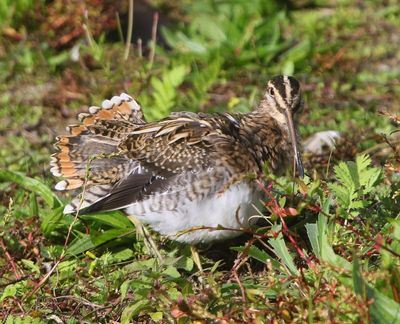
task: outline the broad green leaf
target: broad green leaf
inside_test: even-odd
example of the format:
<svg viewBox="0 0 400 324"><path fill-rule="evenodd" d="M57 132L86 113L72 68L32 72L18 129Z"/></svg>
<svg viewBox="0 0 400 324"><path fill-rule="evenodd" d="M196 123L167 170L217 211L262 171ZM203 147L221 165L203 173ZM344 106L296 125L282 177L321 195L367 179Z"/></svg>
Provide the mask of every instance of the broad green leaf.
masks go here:
<svg viewBox="0 0 400 324"><path fill-rule="evenodd" d="M141 311L145 310L150 304L150 300L139 300L139 301L126 307L125 308L122 313L121 318L121 324L127 324L131 323L131 319L139 315Z"/></svg>
<svg viewBox="0 0 400 324"><path fill-rule="evenodd" d="M368 301L372 302L369 307L369 312L371 320L371 323L377 323L381 324L392 323L400 323L400 304L395 302L394 300L381 293L368 285L367 288L367 293Z"/></svg>
<svg viewBox="0 0 400 324"><path fill-rule="evenodd" d="M187 73L187 67L183 65L179 65L170 70L167 70L167 72L163 74L163 78L164 82L169 84L173 87L175 88L177 87L183 82L184 78Z"/></svg>
<svg viewBox="0 0 400 324"><path fill-rule="evenodd" d="M30 197L30 215L39 215L39 209L36 197L36 194L33 192L31 192Z"/></svg>
<svg viewBox="0 0 400 324"><path fill-rule="evenodd" d="M5 170L0 170L0 181L6 181L15 183L35 193L39 196L42 197L45 202L52 208L56 208L62 205L62 203L56 195L44 184L38 180L26 176L18 172L11 171Z"/></svg>
<svg viewBox="0 0 400 324"><path fill-rule="evenodd" d="M377 184L378 183L382 173L380 169L376 168L372 168L368 170L367 170L363 176L361 180L364 187L363 193L366 194L370 192Z"/></svg>
<svg viewBox="0 0 400 324"><path fill-rule="evenodd" d="M167 275L175 279L181 277L181 276L179 272L176 268L172 266L168 266L162 273L165 275Z"/></svg>
<svg viewBox="0 0 400 324"><path fill-rule="evenodd" d="M131 263L124 267L128 270L126 271L136 271L153 270L155 269L157 264L157 260L153 258L151 258L147 260L142 260Z"/></svg>
<svg viewBox="0 0 400 324"><path fill-rule="evenodd" d="M184 256L180 257L182 258L179 258L175 265L178 269L182 269L189 272L193 270L194 262L192 258Z"/></svg>
<svg viewBox="0 0 400 324"><path fill-rule="evenodd" d="M307 233L309 239L311 244L312 250L315 255L318 259L321 259L321 248L319 242L318 231L317 224L313 223L309 223L305 225L305 226Z"/></svg>
<svg viewBox="0 0 400 324"><path fill-rule="evenodd" d="M163 316L163 313L161 312L150 312L149 315L154 322L158 322L162 320Z"/></svg>
<svg viewBox="0 0 400 324"><path fill-rule="evenodd" d="M197 54L203 54L207 53L207 47L205 46L204 41L197 38L190 38L186 36L183 32L179 31L174 33L169 30L165 28L162 28L161 31L167 42L171 47L180 52L184 53L191 52Z"/></svg>
<svg viewBox="0 0 400 324"><path fill-rule="evenodd" d="M263 250L261 250L257 247L253 245L247 250L248 255L253 258L265 264L269 261L270 261L274 268L279 269L281 266L279 262L274 258L269 255L268 253ZM231 249L235 251L242 252L243 252L245 248L243 247L232 247Z"/></svg>
<svg viewBox="0 0 400 324"><path fill-rule="evenodd" d="M111 259L113 263L118 262L124 261L132 258L134 255L133 251L130 249L127 248L120 251L111 254Z"/></svg>
<svg viewBox="0 0 400 324"><path fill-rule="evenodd" d="M173 287L169 288L167 292L169 296L171 299L176 301L177 300L180 298L182 298L182 294L177 288Z"/></svg>
<svg viewBox="0 0 400 324"><path fill-rule="evenodd" d="M371 158L367 155L365 154L361 154L363 155L357 155L356 158L356 163L357 169L360 172L366 169L370 166L371 162Z"/></svg>
<svg viewBox="0 0 400 324"><path fill-rule="evenodd" d="M302 60L307 57L310 52L311 48L311 43L309 39L305 38L304 40L289 50L287 52L284 56L285 57L285 61L290 61L294 63L294 64Z"/></svg>
<svg viewBox="0 0 400 324"><path fill-rule="evenodd" d="M350 170L348 166L349 165L344 162L340 162L337 166L334 167L334 171L336 176L341 183L345 186L352 188L354 191L355 186Z"/></svg>
<svg viewBox="0 0 400 324"><path fill-rule="evenodd" d="M191 22L192 28L196 30L202 35L218 44L223 42L228 38L218 22L213 16L207 15L202 14L195 17Z"/></svg>
<svg viewBox="0 0 400 324"><path fill-rule="evenodd" d="M2 323L7 324L43 324L47 322L45 322L39 318L35 318L27 315L23 315L17 316L9 315L8 317L7 315L7 320L4 322Z"/></svg>
<svg viewBox="0 0 400 324"><path fill-rule="evenodd" d="M360 272L360 266L358 258L355 254L353 260L352 276L353 278L353 287L356 294L361 296L364 300L366 297L366 287Z"/></svg>
<svg viewBox="0 0 400 324"><path fill-rule="evenodd" d="M351 264L346 260L342 257L336 254L333 249L329 241L328 233L328 229L326 216L323 213L319 213L317 223L307 224L305 225L308 237L310 241L312 248L313 252L319 260L326 262L330 264L335 267L351 270ZM322 209L324 213L329 213L329 207L331 203L331 199L326 199L322 205Z"/></svg>
<svg viewBox="0 0 400 324"><path fill-rule="evenodd" d="M289 75L293 75L295 70L295 66L293 62L288 60L288 62L287 60L283 66L282 71L283 74Z"/></svg>
<svg viewBox="0 0 400 324"><path fill-rule="evenodd" d="M274 252L284 264L288 268L292 275L298 275L299 273L294 263L292 255L289 252L281 233L280 233L277 238L272 238L268 240L269 243L272 247Z"/></svg>
<svg viewBox="0 0 400 324"><path fill-rule="evenodd" d="M80 237L75 239L68 247L66 252L71 255L77 255L95 247L90 236L85 234Z"/></svg>
<svg viewBox="0 0 400 324"><path fill-rule="evenodd" d="M400 323L400 304L396 302L392 299L381 293L370 285L364 280L360 271L360 267L359 262L357 257L354 257L353 266L353 284L355 293L360 296L367 303L370 317L371 323L383 324L390 323Z"/></svg>
<svg viewBox="0 0 400 324"><path fill-rule="evenodd" d="M132 280L129 279L129 280L124 281L121 285L119 289L121 295L120 296L122 302L125 298L130 287L130 284Z"/></svg>
<svg viewBox="0 0 400 324"><path fill-rule="evenodd" d="M333 184L329 184L329 186L330 190L334 193L339 203L340 204L347 207L348 206L350 205L351 201L351 197L352 193L350 193L348 187L343 186L336 183L331 183Z"/></svg>
<svg viewBox="0 0 400 324"><path fill-rule="evenodd" d="M104 224L109 225L116 228L133 229L134 227L133 223L122 213L118 211L112 211L114 212L95 213L97 214L82 215L79 217L85 220L89 220Z"/></svg>
<svg viewBox="0 0 400 324"><path fill-rule="evenodd" d="M21 260L21 261L24 265L24 266L37 274L40 274L40 270L39 266L35 264L32 260L24 259Z"/></svg>
<svg viewBox="0 0 400 324"><path fill-rule="evenodd" d="M60 205L60 207L54 209L49 212L42 212L40 216L41 218L41 223L40 225L41 229L45 235L49 235L57 228L62 226L63 224L62 219L63 221L63 211L64 207Z"/></svg>
<svg viewBox="0 0 400 324"><path fill-rule="evenodd" d="M1 302L7 298L16 296L17 290L17 285L15 284L11 284L6 286L0 298L0 302Z"/></svg>
<svg viewBox="0 0 400 324"><path fill-rule="evenodd" d="M358 155L356 158L356 163L358 171L360 175L360 185L364 187L363 193L365 194L371 191L379 180L381 174L381 170L377 168L373 167L370 167L372 161L368 155Z"/></svg>
<svg viewBox="0 0 400 324"><path fill-rule="evenodd" d="M98 246L106 242L120 237L126 234L133 233L133 232L132 228L117 228L113 229L107 230L103 232L98 232L92 231L90 236L94 245Z"/></svg>
<svg viewBox="0 0 400 324"><path fill-rule="evenodd" d="M327 262L333 266L346 269L351 271L351 263L342 257L336 254L333 249L329 241L327 233L327 221L325 216L321 212L318 216L317 225L317 230L318 242L320 250L320 256L321 260Z"/></svg>

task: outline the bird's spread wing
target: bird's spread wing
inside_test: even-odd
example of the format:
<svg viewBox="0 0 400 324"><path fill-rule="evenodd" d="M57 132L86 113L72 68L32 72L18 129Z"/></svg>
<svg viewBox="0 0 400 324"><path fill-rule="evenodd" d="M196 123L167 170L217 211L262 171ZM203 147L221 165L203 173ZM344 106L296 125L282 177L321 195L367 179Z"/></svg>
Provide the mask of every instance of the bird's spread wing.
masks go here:
<svg viewBox="0 0 400 324"><path fill-rule="evenodd" d="M55 145L57 152L52 155L50 164L51 168L50 170L54 176L58 176L66 178L55 185L57 190L69 190L81 187L87 177L87 172L89 167L93 176L90 182L94 184L105 183L112 181L106 174L110 169L114 168L121 169L121 165L128 167L127 158L118 153L117 147L123 138L125 138L130 131L139 125L145 124L144 116L139 105L129 96L125 94L121 94L103 102L102 107L93 106L89 108L89 112L78 115L79 124L68 126L67 130L70 134L57 137L57 141ZM113 160L109 157L113 155Z"/></svg>

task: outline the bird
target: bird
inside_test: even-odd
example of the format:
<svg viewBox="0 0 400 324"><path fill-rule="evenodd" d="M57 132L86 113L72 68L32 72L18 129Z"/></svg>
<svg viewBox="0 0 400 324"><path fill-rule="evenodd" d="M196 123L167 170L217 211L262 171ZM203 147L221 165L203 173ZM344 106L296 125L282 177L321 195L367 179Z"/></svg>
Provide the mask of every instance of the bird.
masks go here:
<svg viewBox="0 0 400 324"><path fill-rule="evenodd" d="M167 238L192 245L222 241L239 235L246 229L253 225L256 209L262 206L262 191L254 179L261 175L266 165L270 173L281 175L292 165L295 176L303 177L304 169L301 161L300 140L297 117L303 106L303 101L299 82L293 76L279 75L269 80L258 105L249 113L214 113L174 112L159 121L147 122L141 107L133 98L125 93L104 101L100 107L90 106L89 111L78 115L79 123L67 127L68 135L57 136L55 145L57 151L51 157L51 172L54 176L64 178L55 185L56 191L81 191L64 209L64 214L85 214L103 211L122 210L129 215L133 215L140 221Z"/></svg>

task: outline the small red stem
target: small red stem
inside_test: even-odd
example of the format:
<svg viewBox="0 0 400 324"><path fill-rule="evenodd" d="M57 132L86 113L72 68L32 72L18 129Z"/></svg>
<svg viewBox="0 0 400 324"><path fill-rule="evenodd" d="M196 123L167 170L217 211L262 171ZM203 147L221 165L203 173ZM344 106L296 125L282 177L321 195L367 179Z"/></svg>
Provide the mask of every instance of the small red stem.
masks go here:
<svg viewBox="0 0 400 324"><path fill-rule="evenodd" d="M18 281L21 277L21 276L18 272L17 268L14 261L12 257L7 250L7 248L3 240L4 239L0 239L0 246L2 249L13 270L15 276Z"/></svg>

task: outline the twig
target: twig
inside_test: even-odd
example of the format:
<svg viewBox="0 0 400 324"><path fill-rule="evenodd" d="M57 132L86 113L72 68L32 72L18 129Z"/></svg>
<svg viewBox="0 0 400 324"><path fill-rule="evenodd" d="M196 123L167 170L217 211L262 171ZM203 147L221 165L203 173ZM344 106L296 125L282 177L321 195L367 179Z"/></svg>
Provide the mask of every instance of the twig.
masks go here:
<svg viewBox="0 0 400 324"><path fill-rule="evenodd" d="M127 36L125 45L124 60L126 61L128 58L131 45L132 34L133 28L133 16L134 4L133 0L129 0L129 4L128 23Z"/></svg>
<svg viewBox="0 0 400 324"><path fill-rule="evenodd" d="M63 296L57 296L52 298L57 300L60 299L70 299L78 302L84 305L89 306L93 308L100 309L98 308L103 308L103 306L96 304L93 303L81 297L74 296L70 295L67 295Z"/></svg>
<svg viewBox="0 0 400 324"><path fill-rule="evenodd" d="M14 284L29 278L31 276L27 275L24 275L26 276L23 276L17 279L9 281L8 283L0 284L0 288L6 287L6 286Z"/></svg>
<svg viewBox="0 0 400 324"><path fill-rule="evenodd" d="M245 290L243 284L241 282L237 272L236 265L235 263L234 268L232 271L232 273L235 278L235 279L239 286L241 293L242 300L244 303L248 300L246 300ZM238 268L243 264L242 260L238 259L235 261L239 261Z"/></svg>
<svg viewBox="0 0 400 324"><path fill-rule="evenodd" d="M33 290L26 294L22 300L24 300L30 297L38 291L41 287L44 284L54 271L58 265L62 260L64 256L64 253L62 253L59 260L58 260L50 270L51 271L47 272L45 276L40 280L38 284L36 284Z"/></svg>
<svg viewBox="0 0 400 324"><path fill-rule="evenodd" d="M235 279L238 284L241 291L242 299L243 303L247 301L243 284L242 284L238 275L238 271L247 260L248 258L248 252L250 248L254 243L256 240L255 236L254 238L253 236L246 244L245 248L238 255L232 268L231 272Z"/></svg>
<svg viewBox="0 0 400 324"><path fill-rule="evenodd" d="M400 140L396 140L396 139L392 141L389 140L386 135L382 135L383 138L385 142L377 144L361 152L360 154L370 154L374 152L375 151L380 150L386 148L391 148L395 154L397 150L396 145L400 143Z"/></svg>
<svg viewBox="0 0 400 324"><path fill-rule="evenodd" d="M374 236L369 236L360 231L350 224L345 224L343 220L341 219L336 219L336 222L345 227L355 234L360 236L369 241L375 243L374 247L376 251L380 248L385 250L395 256L400 258L400 253L398 253L383 243L382 244L383 238L380 233L377 234L377 238L372 237ZM326 213L321 212L325 215Z"/></svg>

